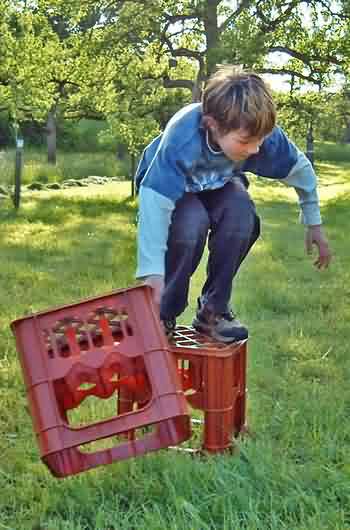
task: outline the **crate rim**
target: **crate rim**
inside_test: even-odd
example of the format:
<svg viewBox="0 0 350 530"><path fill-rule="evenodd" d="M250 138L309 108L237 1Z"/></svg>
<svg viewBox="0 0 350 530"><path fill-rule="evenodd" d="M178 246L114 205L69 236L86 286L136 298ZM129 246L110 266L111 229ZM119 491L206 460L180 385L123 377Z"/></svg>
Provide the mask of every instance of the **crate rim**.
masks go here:
<svg viewBox="0 0 350 530"><path fill-rule="evenodd" d="M45 315L66 309L73 308L82 304L88 303L98 299L123 293L139 289L147 291L151 291L152 289L149 285L145 284L137 284L137 285L124 288L117 289L107 292L101 294L96 296L92 296L87 298L83 298L75 302L70 303L61 305L54 306L43 310L31 313L25 316L14 319L10 324L12 331L14 331L17 325L23 321L38 318Z"/></svg>

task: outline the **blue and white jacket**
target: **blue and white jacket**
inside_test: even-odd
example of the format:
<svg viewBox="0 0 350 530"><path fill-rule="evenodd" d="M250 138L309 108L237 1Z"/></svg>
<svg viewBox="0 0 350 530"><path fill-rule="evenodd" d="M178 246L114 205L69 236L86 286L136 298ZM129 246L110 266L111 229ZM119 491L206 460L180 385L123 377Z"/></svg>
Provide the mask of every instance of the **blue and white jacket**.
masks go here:
<svg viewBox="0 0 350 530"><path fill-rule="evenodd" d="M266 137L257 154L251 156L242 162L235 162L229 159L221 152L213 152L207 144L205 130L202 125L202 104L196 103L185 107L174 115L168 123L163 133L153 140L144 151L135 176L136 186L139 192L138 259L137 278L152 275L164 275L165 254L167 246L167 241L172 212L178 199L186 192L198 192L218 188L247 171L262 177L277 179L295 188L299 198L302 222L308 225L319 225L321 221L317 191L317 179L311 164L303 153L290 141L282 130L278 126Z"/></svg>

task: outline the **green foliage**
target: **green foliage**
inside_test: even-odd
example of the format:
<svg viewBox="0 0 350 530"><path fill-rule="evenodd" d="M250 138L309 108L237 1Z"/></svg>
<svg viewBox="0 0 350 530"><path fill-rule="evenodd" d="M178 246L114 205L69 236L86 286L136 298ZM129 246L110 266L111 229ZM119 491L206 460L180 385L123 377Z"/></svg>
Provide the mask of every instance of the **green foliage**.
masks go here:
<svg viewBox="0 0 350 530"><path fill-rule="evenodd" d="M320 136L322 139L337 142L350 142L350 90L346 83L343 88L335 93L329 94L322 109L320 124L319 123Z"/></svg>
<svg viewBox="0 0 350 530"><path fill-rule="evenodd" d="M339 97L327 99L313 94L302 96L298 92L307 77L324 89L330 81L335 70L346 73L349 66L349 28L345 17L331 16L326 3L312 0L309 4L309 18L305 17L303 2L292 2L287 7L283 1L244 2L237 11L231 3L190 0L149 0L146 9L140 9L140 2L132 0L111 3L104 0L97 3L91 0L66 2L61 0L18 3L8 0L0 0L1 21L0 110L4 109L10 118L11 127L21 125L21 132L40 145L41 137L38 131L46 120L49 111L56 114L58 125L58 145L65 149L93 151L108 146L112 151L118 145L136 157L148 142L163 129L171 115L184 104L197 97L203 82L217 63L239 63L259 70L269 66L268 54L284 51L290 59L284 67L294 73L293 96L282 101L280 119L293 138L303 147L306 132L312 120L316 138L338 141L348 136L350 129L346 91ZM87 129L85 134L77 123L82 116L108 121L108 128L102 127L97 139ZM61 178L62 172L46 168L37 175L43 179ZM339 7L339 2L334 2L331 9ZM66 117L76 121L65 124ZM190 92L191 81L196 89ZM108 167L107 175L115 170ZM96 171L103 171L98 163ZM29 123L39 122L38 127Z"/></svg>
<svg viewBox="0 0 350 530"><path fill-rule="evenodd" d="M1 113L0 111L0 148L4 146L8 146L11 141L13 142L15 138L12 138L13 131L11 131L10 124L8 118L7 113L3 112Z"/></svg>
<svg viewBox="0 0 350 530"><path fill-rule="evenodd" d="M341 143L345 138L348 125L348 115L345 109L347 101L346 97L340 92L334 94L310 91L303 93L293 92L292 94L282 93L275 93L275 99L278 112L278 119L280 123L295 141L305 147L306 136L310 126L312 125L314 137L319 140Z"/></svg>
<svg viewBox="0 0 350 530"><path fill-rule="evenodd" d="M297 95L307 79L324 90L330 84L336 71L348 76L349 64L349 24L343 13L345 5L338 1L330 3L313 0L308 3L307 17L303 1L286 3L282 1L242 2L237 10L232 2L201 0L150 0L146 4L133 0L114 2L89 0L65 2L61 0L16 3L12 0L0 0L1 23L0 63L0 109L9 113L11 124L34 120L44 124L49 111L56 114L59 124L67 118L74 120L85 118L107 120L117 143L123 144L132 155L137 155L148 142L163 129L170 115L187 101L198 98L204 81L217 63L238 63L259 71L284 71L293 76L293 89ZM293 113L299 120L299 134L304 136L303 128L311 114L318 119L320 106L305 102L302 97L302 103L292 105L290 115L281 117L292 129ZM71 145L75 142L70 132L75 126L63 127L61 145ZM343 108L338 114L344 132L350 130L345 98ZM269 59L278 52L289 59L281 69ZM327 135L326 127L319 121L319 132L325 140ZM336 125L327 139L339 140ZM330 115L324 105L322 117ZM104 131L102 136L106 139L109 134Z"/></svg>
<svg viewBox="0 0 350 530"><path fill-rule="evenodd" d="M29 9L18 9L12 1L1 0L0 5L2 19L0 28L2 37L0 47L1 60L0 71L0 107L8 110L12 120L19 122L28 114L41 120L47 113L54 101L54 91L50 81L50 74L58 51L57 40L46 24L44 19L40 15Z"/></svg>
<svg viewBox="0 0 350 530"><path fill-rule="evenodd" d="M311 125L313 129L314 133L318 130L318 125L322 122L325 99L323 95L315 92L310 92L305 94L282 94L284 93L275 94L275 99L278 112L278 121L294 140L298 144L303 145L304 150L307 133Z"/></svg>
<svg viewBox="0 0 350 530"><path fill-rule="evenodd" d="M61 120L58 124L58 129L57 133L58 139L58 147L66 151L88 152L105 151L116 151L116 140L113 138L107 140L105 136L108 129L108 124L104 121L88 120L84 120L77 121Z"/></svg>
<svg viewBox="0 0 350 530"><path fill-rule="evenodd" d="M217 49L216 64L224 63L240 65L249 70L261 66L266 55L267 51L266 37L263 33L259 31L257 25L253 22L251 9L243 12L237 21L233 20L228 26L226 30L220 35L220 48ZM226 17L230 17L231 10L227 9Z"/></svg>

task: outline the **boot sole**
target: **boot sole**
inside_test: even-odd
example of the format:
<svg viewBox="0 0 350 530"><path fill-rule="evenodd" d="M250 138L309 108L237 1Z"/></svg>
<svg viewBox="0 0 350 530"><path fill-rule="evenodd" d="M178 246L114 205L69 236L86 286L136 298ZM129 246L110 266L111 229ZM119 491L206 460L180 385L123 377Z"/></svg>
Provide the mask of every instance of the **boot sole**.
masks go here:
<svg viewBox="0 0 350 530"><path fill-rule="evenodd" d="M248 333L238 337L229 337L221 335L215 331L211 326L207 326L198 320L194 318L192 325L196 331L216 340L216 341L221 342L226 344L240 341L248 339Z"/></svg>

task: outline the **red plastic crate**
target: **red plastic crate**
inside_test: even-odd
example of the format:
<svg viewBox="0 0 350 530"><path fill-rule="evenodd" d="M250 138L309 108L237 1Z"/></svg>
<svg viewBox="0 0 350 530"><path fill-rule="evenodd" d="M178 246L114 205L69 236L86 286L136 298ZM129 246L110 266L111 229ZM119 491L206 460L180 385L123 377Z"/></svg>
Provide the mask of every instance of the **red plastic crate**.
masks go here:
<svg viewBox="0 0 350 530"><path fill-rule="evenodd" d="M191 434L186 400L184 396L174 360L163 332L153 303L151 289L146 286L138 286L32 315L15 321L10 325L15 335L30 407L33 424L42 458L54 475L60 477L73 474L114 461L136 456L171 445L175 445L189 438ZM106 399L116 394L116 406L112 418L82 426L73 427L69 419L69 411L76 409L89 397L94 396L100 400ZM97 440L108 439L117 440L116 435L119 441L111 448L89 453L83 451L85 445ZM153 433L143 433L149 426L153 426ZM135 433L141 431L141 437L135 439Z"/></svg>
<svg viewBox="0 0 350 530"><path fill-rule="evenodd" d="M188 326L177 326L173 339L170 345L178 364L178 369L187 400L194 409L204 410L203 450L210 452L220 452L232 446L232 437L237 435L246 429L246 375L247 341L224 344L210 339Z"/></svg>

